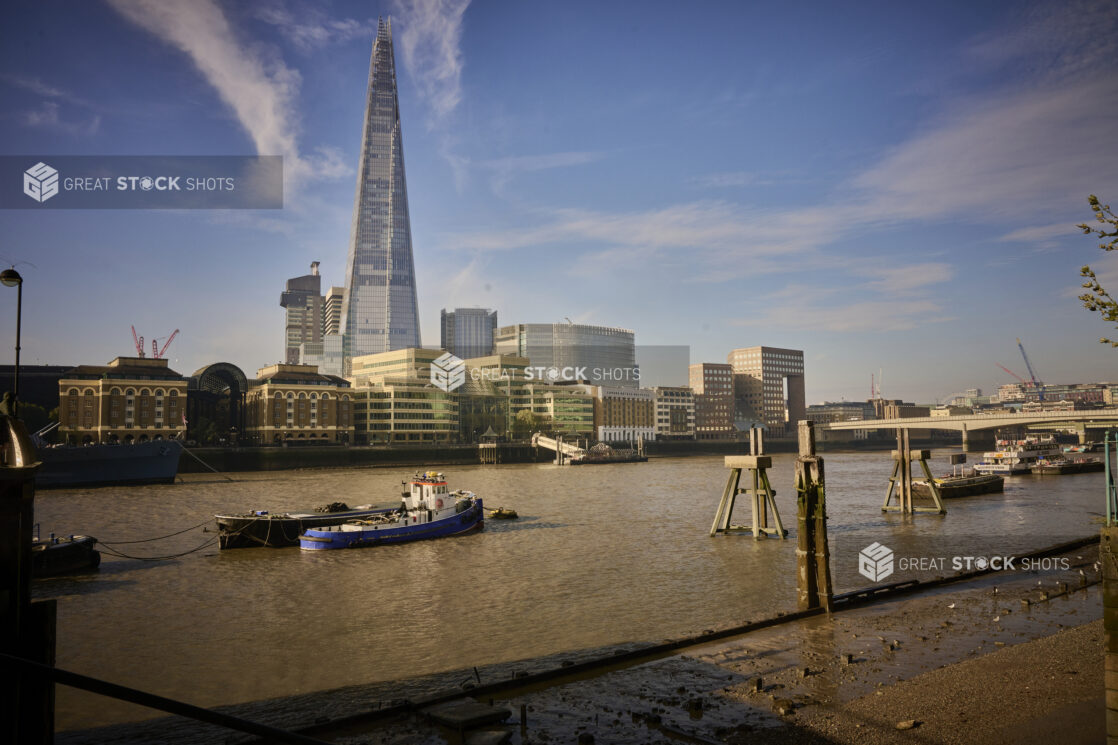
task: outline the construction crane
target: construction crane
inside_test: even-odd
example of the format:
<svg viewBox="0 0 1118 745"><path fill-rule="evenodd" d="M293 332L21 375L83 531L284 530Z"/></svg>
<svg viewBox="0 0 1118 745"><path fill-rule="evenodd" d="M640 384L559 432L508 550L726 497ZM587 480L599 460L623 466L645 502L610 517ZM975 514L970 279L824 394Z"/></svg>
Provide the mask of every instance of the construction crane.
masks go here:
<svg viewBox="0 0 1118 745"><path fill-rule="evenodd" d="M134 326L134 324L131 328L137 354L138 357L143 358L145 357L144 344L144 339L142 336L138 336Z"/></svg>
<svg viewBox="0 0 1118 745"><path fill-rule="evenodd" d="M1023 385L1027 386L1028 382L1026 381L1020 376L1011 370L1004 366L999 363L995 363L998 367L1015 378Z"/></svg>
<svg viewBox="0 0 1118 745"><path fill-rule="evenodd" d="M155 359L162 359L167 349L179 332L179 329L175 329L161 348L158 343L160 339L152 339L151 357ZM139 358L146 358L144 340L143 336L138 335L133 324L131 328L136 351Z"/></svg>
<svg viewBox="0 0 1118 745"><path fill-rule="evenodd" d="M162 359L167 349L179 332L179 329L175 329L161 348L158 345L158 340L154 339L152 341L152 357L156 359Z"/></svg>
<svg viewBox="0 0 1118 745"><path fill-rule="evenodd" d="M1039 401L1044 401L1044 393L1043 384L1037 378L1021 341L1018 337L1017 344L1020 350L1030 376L1032 385L1037 392Z"/></svg>

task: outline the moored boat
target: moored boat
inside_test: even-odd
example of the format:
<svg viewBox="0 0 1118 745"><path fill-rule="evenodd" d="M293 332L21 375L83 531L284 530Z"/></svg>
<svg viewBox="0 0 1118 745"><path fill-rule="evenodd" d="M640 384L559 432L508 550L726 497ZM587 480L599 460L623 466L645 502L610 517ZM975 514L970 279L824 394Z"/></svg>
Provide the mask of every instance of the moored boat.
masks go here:
<svg viewBox="0 0 1118 745"><path fill-rule="evenodd" d="M1039 475L1059 475L1103 471L1106 465L1100 459L1086 458L1073 459L1063 458L1046 458L1038 460L1031 468L1032 473Z"/></svg>
<svg viewBox="0 0 1118 745"><path fill-rule="evenodd" d="M37 488L63 488L85 486L100 486L173 483L177 474L182 445L178 440L162 439L128 444L96 444L77 446L37 447L37 455L42 465L34 477Z"/></svg>
<svg viewBox="0 0 1118 745"><path fill-rule="evenodd" d="M1010 475L1027 473L1038 460L1060 454L1059 448L1053 440L1041 440L1034 437L1018 441L999 441L997 450L984 453L982 462L973 466L977 472L985 474Z"/></svg>
<svg viewBox="0 0 1118 745"><path fill-rule="evenodd" d="M968 469L964 472L934 479L938 492L942 498L950 498L970 496L980 494L1002 492L1004 488L1004 477L994 474L985 474L977 473L972 469ZM912 491L915 496L930 497L931 492L926 479L912 481Z"/></svg>
<svg viewBox="0 0 1118 745"><path fill-rule="evenodd" d="M101 558L100 552L95 550L96 538L82 535L71 535L67 537L57 537L53 534L44 540L35 535L32 540L31 561L32 576L36 579L98 568Z"/></svg>
<svg viewBox="0 0 1118 745"><path fill-rule="evenodd" d="M393 511L393 507L385 506L364 505L351 508L344 503L336 502L309 510L274 513L262 510L247 513L215 515L219 536L220 549L259 547L284 547L298 545L300 535L307 529L334 525L351 520L367 519Z"/></svg>
<svg viewBox="0 0 1118 745"><path fill-rule="evenodd" d="M462 490L450 492L442 473L426 472L413 478L399 508L363 519L345 521L328 527L307 529L299 538L300 549L315 550L366 547L431 539L462 534L481 528L484 523L484 507L481 499L471 492Z"/></svg>

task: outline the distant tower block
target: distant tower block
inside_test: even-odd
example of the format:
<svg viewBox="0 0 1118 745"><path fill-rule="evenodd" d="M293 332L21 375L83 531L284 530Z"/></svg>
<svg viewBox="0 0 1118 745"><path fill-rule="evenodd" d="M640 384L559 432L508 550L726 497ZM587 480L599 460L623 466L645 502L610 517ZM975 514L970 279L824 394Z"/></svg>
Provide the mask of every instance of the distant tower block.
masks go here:
<svg viewBox="0 0 1118 745"><path fill-rule="evenodd" d="M731 470L709 535L743 533L752 533L755 538L773 536L783 539L788 535L783 527L775 501L775 493L770 484L767 471L771 466L771 457L756 454L747 456L725 456L725 466ZM731 523L732 513L738 494L750 494L752 510L752 524L748 526L735 525ZM758 454L762 449L760 430L751 429L751 451ZM743 469L749 471L752 488L739 488ZM770 512L772 525L770 528Z"/></svg>

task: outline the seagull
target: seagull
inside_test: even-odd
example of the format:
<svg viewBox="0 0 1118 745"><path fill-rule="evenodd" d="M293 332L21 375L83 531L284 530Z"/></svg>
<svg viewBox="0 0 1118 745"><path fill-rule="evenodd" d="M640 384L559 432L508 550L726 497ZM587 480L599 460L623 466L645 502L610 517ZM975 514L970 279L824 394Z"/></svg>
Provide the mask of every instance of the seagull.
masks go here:
<svg viewBox="0 0 1118 745"><path fill-rule="evenodd" d="M956 606L957 605L953 602L947 606L949 610L950 609L954 609Z"/></svg>
<svg viewBox="0 0 1118 745"><path fill-rule="evenodd" d="M995 616L993 619L993 622L998 623L996 622L1000 622L1000 614L999 616Z"/></svg>

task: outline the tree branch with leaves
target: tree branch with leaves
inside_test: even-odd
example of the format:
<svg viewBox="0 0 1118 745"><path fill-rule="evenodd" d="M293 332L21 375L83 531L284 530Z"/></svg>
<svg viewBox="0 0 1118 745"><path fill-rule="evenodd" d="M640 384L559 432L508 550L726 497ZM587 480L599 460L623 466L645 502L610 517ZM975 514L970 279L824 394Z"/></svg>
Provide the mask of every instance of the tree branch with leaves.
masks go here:
<svg viewBox="0 0 1118 745"><path fill-rule="evenodd" d="M1100 283L1089 265L1081 267L1081 276L1087 279L1081 285L1087 291L1078 297L1090 312L1098 312L1105 321L1118 324L1118 303ZM1103 227L1094 227L1085 223L1077 226L1085 235L1097 235L1101 240L1099 248L1106 252L1118 250L1118 217L1109 205L1101 204L1096 195L1090 195L1088 201L1097 221ZM1100 342L1118 348L1118 341L1103 337Z"/></svg>

